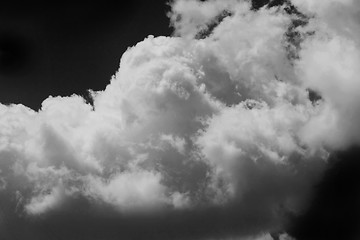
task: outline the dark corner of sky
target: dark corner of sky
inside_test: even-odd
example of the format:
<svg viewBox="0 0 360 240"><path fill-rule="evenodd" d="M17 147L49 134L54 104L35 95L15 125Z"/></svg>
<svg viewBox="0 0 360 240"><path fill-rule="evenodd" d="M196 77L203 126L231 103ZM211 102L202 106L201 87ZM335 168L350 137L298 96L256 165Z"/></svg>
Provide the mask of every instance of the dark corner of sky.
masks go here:
<svg viewBox="0 0 360 240"><path fill-rule="evenodd" d="M134 45L149 35L160 36L168 36L172 33L166 13L169 10L165 0L155 1L138 0L134 1L102 1L97 0L84 3L45 3L41 4L31 3L22 4L15 2L7 1L1 4L0 13L0 102L5 104L10 103L20 103L36 110L40 108L42 101L50 95L55 96L68 96L76 93L88 98L87 89L103 90L118 69L121 56L127 48Z"/></svg>

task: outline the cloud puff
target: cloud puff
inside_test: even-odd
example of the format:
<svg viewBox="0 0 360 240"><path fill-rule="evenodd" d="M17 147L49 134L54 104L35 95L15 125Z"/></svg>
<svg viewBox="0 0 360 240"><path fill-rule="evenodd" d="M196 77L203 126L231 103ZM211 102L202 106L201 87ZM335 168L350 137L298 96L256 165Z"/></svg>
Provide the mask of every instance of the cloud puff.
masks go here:
<svg viewBox="0 0 360 240"><path fill-rule="evenodd" d="M21 105L0 105L0 203L6 207L0 222L1 231L4 237L20 238L25 234L35 239L48 238L52 234L69 239L113 239L123 235L135 238L226 238L230 237L271 239L269 232L282 230L287 212L299 212L310 195L312 186L321 177L329 152L358 142L358 74L359 57L358 26L354 21L358 4L352 1L331 1L340 6L341 19L350 30L341 28L328 16L335 12L333 5L314 1L292 1L304 12L315 15L306 26L297 26L301 45L296 60L289 58L289 40L285 37L297 16L288 14L283 7L263 8L254 12L248 2L236 1L173 1L170 16L176 37L149 37L123 53L118 71L103 91L92 92L93 105L88 104L81 96L48 97L38 112ZM308 98L309 89L321 94L321 100L315 103ZM200 39L198 33L208 29L210 33ZM14 225L23 230L15 234ZM347 16L349 10L353 15Z"/></svg>
<svg viewBox="0 0 360 240"><path fill-rule="evenodd" d="M298 1L294 1L300 8L305 10L316 16L300 31L307 32L313 32L314 34L306 39L302 44L302 49L297 67L298 75L304 86L313 89L319 93L324 100L319 108L318 116L313 118L304 131L309 141L314 145L325 144L332 149L345 149L355 143L359 142L358 134L359 129L356 123L359 116L358 104L359 100L357 92L359 88L359 71L357 67L360 59L359 42L359 23L358 19L360 7L358 1L329 1L325 2L307 1L302 2ZM308 130L314 134L307 134Z"/></svg>

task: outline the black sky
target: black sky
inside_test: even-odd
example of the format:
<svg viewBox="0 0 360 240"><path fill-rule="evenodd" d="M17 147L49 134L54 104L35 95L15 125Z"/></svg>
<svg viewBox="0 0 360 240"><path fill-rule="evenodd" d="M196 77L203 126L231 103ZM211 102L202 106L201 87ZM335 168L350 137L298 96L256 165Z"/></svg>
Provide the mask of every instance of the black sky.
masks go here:
<svg viewBox="0 0 360 240"><path fill-rule="evenodd" d="M21 103L34 109L39 109L42 101L50 95L55 96L59 95L66 96L73 94L87 95L87 89L100 90L104 88L118 68L121 55L129 47L142 40L150 34L157 36L163 35L167 36L171 35L172 30L169 26L169 21L166 15L168 8L165 0L150 1L142 0L115 3L110 4L104 1L89 1L85 3L35 5L22 5L14 3L2 3L0 10L0 103ZM320 184L314 188L315 195L308 209L303 216L293 216L288 229L298 240L356 240L359 235L360 223L360 152L358 148L353 150L337 154ZM253 2L255 8L264 5L265 0Z"/></svg>
<svg viewBox="0 0 360 240"><path fill-rule="evenodd" d="M121 55L129 47L142 40L150 34L157 36L171 34L168 18L166 17L167 7L164 1L120 1L116 4L103 1L92 1L85 4L75 3L69 4L25 5L6 3L1 5L0 12L0 103L21 103L38 110L42 101L50 95L56 96L58 95L67 96L75 93L85 95L87 89L100 90L104 88L118 68Z"/></svg>

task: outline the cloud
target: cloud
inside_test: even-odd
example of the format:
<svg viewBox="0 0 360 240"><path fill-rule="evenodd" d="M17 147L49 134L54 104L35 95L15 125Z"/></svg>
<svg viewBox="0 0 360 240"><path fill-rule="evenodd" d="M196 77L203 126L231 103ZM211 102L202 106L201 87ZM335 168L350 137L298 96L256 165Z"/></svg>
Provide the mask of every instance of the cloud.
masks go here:
<svg viewBox="0 0 360 240"><path fill-rule="evenodd" d="M38 112L21 105L0 105L0 201L4 217L0 218L1 237L16 239L48 239L55 235L60 239L115 239L120 237L136 239L205 239L209 238L272 239L269 233L283 230L288 212L300 213L311 194L311 188L321 177L330 152L358 143L358 122L360 115L358 107L359 46L355 7L360 5L352 1L334 1L330 4L313 1L292 1L299 9L312 16L306 26L295 27L301 42L297 59L289 59L289 40L285 36L298 16L289 14L281 7L268 8L252 11L249 3L241 1L179 1L172 2L172 11L169 16L176 35L171 37L156 37L150 36L127 50L122 56L119 69L103 91L92 92L93 105L88 104L81 96L53 97L46 98ZM349 29L340 28L331 16L340 12L341 20ZM315 103L308 98L309 89L317 92L322 98ZM200 38L198 33L206 30L208 34ZM333 3L342 7L336 12ZM284 235L280 239L290 238Z"/></svg>
<svg viewBox="0 0 360 240"><path fill-rule="evenodd" d="M315 1L305 1L301 3L298 0L293 3L298 4L300 9L305 9L315 15L316 17L310 20L309 25L304 28L302 32L313 32L314 34L306 39L302 44L302 49L297 67L298 75L304 86L313 89L319 93L324 100L319 108L318 116L313 118L304 131L304 135L309 131L313 132L313 135L308 134L307 138L313 145L324 144L333 150L345 149L353 144L359 142L358 134L359 130L356 123L359 116L358 104L359 100L357 92L359 88L359 71L357 67L360 59L359 42L359 27L358 14L360 7L357 1L331 1L319 3Z"/></svg>

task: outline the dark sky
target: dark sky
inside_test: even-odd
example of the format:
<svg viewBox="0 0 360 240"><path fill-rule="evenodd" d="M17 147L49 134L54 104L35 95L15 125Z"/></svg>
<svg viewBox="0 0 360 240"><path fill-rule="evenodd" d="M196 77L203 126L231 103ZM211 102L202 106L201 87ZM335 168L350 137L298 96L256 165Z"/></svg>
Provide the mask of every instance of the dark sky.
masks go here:
<svg viewBox="0 0 360 240"><path fill-rule="evenodd" d="M87 89L100 90L104 88L118 68L121 55L127 48L142 40L150 34L155 36L170 35L172 31L166 14L168 10L164 0L158 1L141 0L115 3L110 4L103 1L91 1L82 4L74 3L70 5L61 4L35 5L25 5L2 3L0 10L0 103L21 103L37 110L40 106L42 101L49 96L78 94L87 95ZM356 240L355 236L360 228L360 174L360 152L358 148L334 156L342 161L335 160L331 163L323 181L315 189L315 195L305 215L300 217L294 216L289 225L289 231L299 240L348 240ZM256 1L253 6L260 7L265 1Z"/></svg>
<svg viewBox="0 0 360 240"><path fill-rule="evenodd" d="M50 95L59 95L66 96L75 93L85 95L87 89L100 90L104 88L118 68L121 55L127 48L142 40L150 34L157 36L171 34L168 18L166 17L167 7L164 1L139 1L120 1L116 4L110 4L104 1L92 1L85 4L73 3L69 5L64 4L30 5L11 4L7 3L2 5L0 9L0 103L22 103L34 109L38 109L42 101Z"/></svg>
<svg viewBox="0 0 360 240"><path fill-rule="evenodd" d="M354 240L359 239L360 233L360 160L360 150L358 147L345 151L334 154L330 159L329 169L325 174L324 178L315 188L316 193L306 214L295 220L296 224L292 226L290 232L300 240L311 240L315 239L334 240Z"/></svg>

